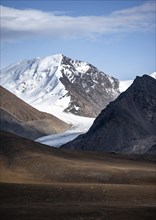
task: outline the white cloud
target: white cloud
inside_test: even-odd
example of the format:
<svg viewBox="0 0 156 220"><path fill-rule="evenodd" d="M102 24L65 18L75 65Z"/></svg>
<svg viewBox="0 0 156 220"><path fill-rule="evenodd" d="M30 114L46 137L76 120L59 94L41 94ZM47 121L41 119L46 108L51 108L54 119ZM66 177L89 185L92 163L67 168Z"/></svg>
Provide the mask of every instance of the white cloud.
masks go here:
<svg viewBox="0 0 156 220"><path fill-rule="evenodd" d="M1 36L2 40L6 40L19 39L23 37L40 36L61 37L59 38L72 37L84 37L91 38L97 36L101 36L106 34L117 33L121 33L135 31L144 31L153 30L155 25L154 15L155 15L155 1L150 1L139 6L114 12L107 16L83 16L75 17L60 13L52 12L45 12L37 10L22 10L1 6Z"/></svg>

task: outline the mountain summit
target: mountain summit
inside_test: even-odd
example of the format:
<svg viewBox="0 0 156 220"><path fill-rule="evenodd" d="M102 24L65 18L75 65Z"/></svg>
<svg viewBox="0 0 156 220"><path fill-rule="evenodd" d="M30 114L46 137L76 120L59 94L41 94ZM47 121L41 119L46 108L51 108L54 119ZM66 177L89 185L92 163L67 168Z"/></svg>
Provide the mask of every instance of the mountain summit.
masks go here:
<svg viewBox="0 0 156 220"><path fill-rule="evenodd" d="M132 85L124 92L114 101L109 104L99 115L94 122L89 131L85 134L78 137L74 140L64 145L63 147L66 148L94 151L118 152L127 153L156 153L156 80L149 76L145 75L141 77L136 77Z"/></svg>
<svg viewBox="0 0 156 220"><path fill-rule="evenodd" d="M47 108L51 109L55 106L61 108L66 112L70 112L77 115L95 117L111 101L115 99L119 94L119 81L116 79L105 74L92 65L88 63L83 61L73 60L61 54L50 56L43 58L38 58L30 60L25 60L18 63L10 66L6 68L1 71L1 85L28 103L41 110L41 106L47 106Z"/></svg>

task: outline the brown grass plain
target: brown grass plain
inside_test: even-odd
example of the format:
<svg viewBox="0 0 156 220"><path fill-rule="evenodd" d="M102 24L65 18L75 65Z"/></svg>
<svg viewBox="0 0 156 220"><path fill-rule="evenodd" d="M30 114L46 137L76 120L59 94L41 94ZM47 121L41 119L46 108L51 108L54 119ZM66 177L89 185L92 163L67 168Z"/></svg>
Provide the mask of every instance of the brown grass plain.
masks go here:
<svg viewBox="0 0 156 220"><path fill-rule="evenodd" d="M142 155L122 155L111 153L79 152L54 148L31 141L6 132L0 132L1 141L0 154L1 175L0 194L1 201L0 212L1 219L20 220L106 220L118 220L123 219L130 220L141 219L150 220L155 219L156 211L156 168L155 163L156 159L154 156Z"/></svg>

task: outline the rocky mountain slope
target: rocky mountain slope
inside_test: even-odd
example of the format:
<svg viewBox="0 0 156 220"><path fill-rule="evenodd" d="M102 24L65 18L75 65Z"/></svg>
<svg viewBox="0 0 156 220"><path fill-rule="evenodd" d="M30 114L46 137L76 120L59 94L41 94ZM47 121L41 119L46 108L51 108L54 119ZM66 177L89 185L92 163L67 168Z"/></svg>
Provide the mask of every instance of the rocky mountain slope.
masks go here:
<svg viewBox="0 0 156 220"><path fill-rule="evenodd" d="M62 132L66 130L70 127L69 125L57 118L49 114L42 112L39 111L26 103L8 91L4 88L0 86L0 129L3 130L11 132L19 135L25 137L33 139L44 135L55 133Z"/></svg>
<svg viewBox="0 0 156 220"><path fill-rule="evenodd" d="M132 85L124 92L114 101L109 104L99 115L94 122L89 131L85 134L81 135L71 142L68 143L61 147L80 150L97 151L101 151L129 153L156 153L156 148L155 150L156 142L156 80L149 76L145 75L141 77L136 77Z"/></svg>
<svg viewBox="0 0 156 220"><path fill-rule="evenodd" d="M8 67L1 71L0 81L1 85L28 103L40 110L47 108L49 112L55 107L61 108L64 112L70 112L74 114L84 116L93 117L97 116L103 108L105 108L108 103L116 98L119 94L119 81L116 79L105 74L92 65L86 62L71 59L63 55L59 54L57 55L49 56L44 58L40 58L29 60L25 60L14 65Z"/></svg>

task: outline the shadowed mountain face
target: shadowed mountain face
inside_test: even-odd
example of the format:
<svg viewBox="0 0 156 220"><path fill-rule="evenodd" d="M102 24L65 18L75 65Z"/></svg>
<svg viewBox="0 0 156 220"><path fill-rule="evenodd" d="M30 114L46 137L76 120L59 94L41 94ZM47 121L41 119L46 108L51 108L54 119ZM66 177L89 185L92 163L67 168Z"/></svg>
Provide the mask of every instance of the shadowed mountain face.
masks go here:
<svg viewBox="0 0 156 220"><path fill-rule="evenodd" d="M1 121L0 129L14 133L18 135L32 139L48 134L62 132L66 130L70 126L65 123L57 118L51 115L37 110L26 103L2 87L0 87L0 123Z"/></svg>
<svg viewBox="0 0 156 220"><path fill-rule="evenodd" d="M126 92L122 93L118 98L107 106L99 115L94 122L92 126L89 131L85 134L78 137L74 140L62 146L62 147L67 148L83 150L94 151L104 151L109 152L113 151L117 152L134 153L152 153L156 152L155 148L156 144L156 80L149 76L145 75L141 77L136 77L133 83Z"/></svg>

